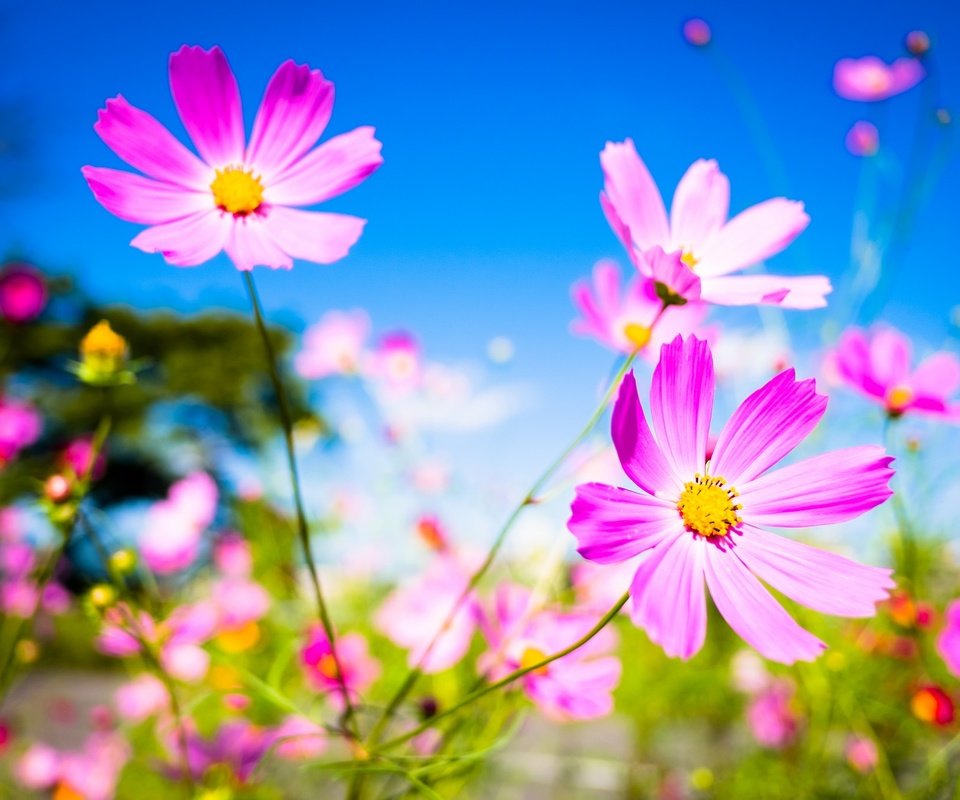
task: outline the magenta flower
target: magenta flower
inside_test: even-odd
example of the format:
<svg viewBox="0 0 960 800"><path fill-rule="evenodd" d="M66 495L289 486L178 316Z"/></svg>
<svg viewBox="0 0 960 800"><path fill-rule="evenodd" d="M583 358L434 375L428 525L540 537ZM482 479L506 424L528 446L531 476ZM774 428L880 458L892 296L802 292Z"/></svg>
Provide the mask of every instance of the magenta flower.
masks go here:
<svg viewBox="0 0 960 800"><path fill-rule="evenodd" d="M960 677L960 600L955 600L947 608L945 612L945 624L937 640L937 650L949 670L956 676Z"/></svg>
<svg viewBox="0 0 960 800"><path fill-rule="evenodd" d="M664 301L658 296L655 279L635 274L625 286L621 286L621 271L615 262L604 260L595 264L591 284L585 280L576 281L571 290L572 300L581 316L571 324L571 331L576 334L592 337L613 350L627 354L638 351L647 358L655 358L661 344L671 340L679 333L695 331L705 318L707 311L706 304L694 302L667 307L660 319L656 319Z"/></svg>
<svg viewBox="0 0 960 800"><path fill-rule="evenodd" d="M851 154L860 157L867 157L875 155L879 149L879 133L875 125L869 122L861 120L856 122L850 129L845 138L845 146Z"/></svg>
<svg viewBox="0 0 960 800"><path fill-rule="evenodd" d="M381 670L379 662L369 655L367 642L362 634L354 632L336 637L336 660L328 639L320 625L311 628L300 651L300 661L308 683L316 690L326 693L335 705L342 705L343 685L347 689L353 701L379 677ZM338 660L343 671L342 682L337 669Z"/></svg>
<svg viewBox="0 0 960 800"><path fill-rule="evenodd" d="M46 284L41 273L30 265L22 263L12 263L5 266L0 271L0 317L14 324L21 324L32 321L44 310L48 297Z"/></svg>
<svg viewBox="0 0 960 800"><path fill-rule="evenodd" d="M923 79L926 73L920 62L914 58L900 58L888 65L876 56L867 56L858 59L850 58L840 59L835 65L833 79L834 89L838 95L846 99L866 102L883 100L909 90Z"/></svg>
<svg viewBox="0 0 960 800"><path fill-rule="evenodd" d="M290 269L294 258L326 264L341 259L358 239L366 221L352 216L300 210L337 196L359 184L383 162L372 127L362 127L335 137L311 150L332 116L334 86L317 70L286 60L272 76L255 119L251 136L246 142L239 87L222 50L184 46L169 58L169 79L176 108L201 158L192 153L152 116L130 105L121 95L108 101L93 129L116 154L144 175L88 166L81 170L96 198L108 211L127 221L149 225L130 244L148 253L160 252L169 263L179 266L198 266L224 250L238 269L249 270L258 265Z"/></svg>
<svg viewBox="0 0 960 800"><path fill-rule="evenodd" d="M190 724L186 734L188 767L195 781L201 781L211 768L222 767L241 785L248 783L257 767L272 746L274 739L273 734L246 721L235 721L222 724L211 738L202 737ZM178 777L180 770L179 763L181 751L178 734L172 730L168 733L166 745L177 762L168 768L171 777Z"/></svg>
<svg viewBox="0 0 960 800"><path fill-rule="evenodd" d="M301 376L308 379L319 379L338 374L354 374L359 371L364 353L365 343L370 331L370 319L364 310L355 309L351 311L328 311L318 322L307 329L303 337L303 348L295 357L295 367Z"/></svg>
<svg viewBox="0 0 960 800"><path fill-rule="evenodd" d="M218 497L218 489L212 478L204 472L195 472L172 485L166 499L155 504L150 508L138 545L145 562L152 571L161 574L169 574L185 569L193 564L197 557L202 536L214 519Z"/></svg>
<svg viewBox="0 0 960 800"><path fill-rule="evenodd" d="M785 663L816 658L825 645L798 625L760 583L760 579L796 602L823 613L853 617L870 617L893 584L889 570L861 565L847 559L765 531L766 526L789 528L830 524L855 518L890 497L891 458L880 447L864 446L835 451L774 470L770 470L812 431L825 411L827 398L817 394L813 380L796 381L793 369L781 373L742 402L719 435L710 462L706 458L715 384L711 352L705 341L679 338L664 347L652 379L650 402L654 434L648 426L631 372L624 379L613 411L612 438L624 470L641 491L591 483L578 486L568 526L577 539L579 554L592 561L614 564L643 555L630 587L633 620L669 655L688 659L700 650L706 634L705 582L720 613L737 633L766 658Z"/></svg>
<svg viewBox="0 0 960 800"><path fill-rule="evenodd" d="M382 382L388 389L402 393L413 389L419 385L423 376L423 367L420 347L416 339L410 334L404 331L398 331L384 334L380 339L375 350L371 355L365 369L369 376Z"/></svg>
<svg viewBox="0 0 960 800"><path fill-rule="evenodd" d="M783 679L773 681L752 698L746 712L747 722L756 741L762 746L773 749L780 749L789 745L795 738L798 730L800 719L793 707L795 688L791 681Z"/></svg>
<svg viewBox="0 0 960 800"><path fill-rule="evenodd" d="M704 20L700 18L690 18L683 23L682 32L684 39L690 44L697 47L703 47L709 44L712 38L712 32L708 23Z"/></svg>
<svg viewBox="0 0 960 800"><path fill-rule="evenodd" d="M605 180L600 199L607 220L642 273L651 274L651 266L640 256L656 246L669 253L680 252L682 260L700 280L700 298L706 302L724 305L776 304L788 308L808 309L825 306L825 297L832 289L825 276L786 277L763 274L733 275L782 251L806 228L809 220L802 203L781 198L767 200L749 208L728 221L729 181L714 161L698 160L688 169L675 190L669 219L660 192L630 138L621 143L608 142L600 157Z"/></svg>
<svg viewBox="0 0 960 800"><path fill-rule="evenodd" d="M906 413L915 413L960 423L960 403L952 402L951 397L960 386L960 358L946 351L934 352L911 371L912 350L909 338L892 326L878 326L869 331L851 327L843 333L835 350L828 357L828 365L846 385L881 405L890 416L898 417Z"/></svg>
<svg viewBox="0 0 960 800"><path fill-rule="evenodd" d="M124 683L114 692L113 701L119 715L125 720L132 723L138 723L152 716L158 715L168 710L170 703L168 692L162 681L158 678L149 673L141 673L134 678Z"/></svg>
<svg viewBox="0 0 960 800"><path fill-rule="evenodd" d="M15 458L21 450L37 441L42 431L42 420L40 414L32 407L26 404L0 397L0 469Z"/></svg>

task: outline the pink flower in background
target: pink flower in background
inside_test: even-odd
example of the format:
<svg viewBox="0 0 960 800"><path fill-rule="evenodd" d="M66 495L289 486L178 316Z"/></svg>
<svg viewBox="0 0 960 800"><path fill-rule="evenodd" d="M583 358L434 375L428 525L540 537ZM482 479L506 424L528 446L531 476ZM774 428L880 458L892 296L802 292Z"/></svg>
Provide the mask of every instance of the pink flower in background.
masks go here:
<svg viewBox="0 0 960 800"><path fill-rule="evenodd" d="M32 790L54 790L54 798L72 798L79 797L85 800L110 800L114 798L120 773L130 757L130 746L120 734L110 731L96 731L87 738L79 751L59 751L41 743L32 745L21 757L15 769L16 778L21 785Z"/></svg>
<svg viewBox="0 0 960 800"><path fill-rule="evenodd" d="M501 584L497 589L491 614L485 617L484 631L490 650L481 657L477 667L491 681L495 681L518 669L533 665L576 641L589 631L597 621L596 613L579 611L565 612L534 608L531 590L515 584ZM612 693L620 681L621 663L613 653L616 646L616 636L612 628L604 629L579 649L520 678L516 683L547 717L558 721L596 718L609 714L613 707Z"/></svg>
<svg viewBox="0 0 960 800"><path fill-rule="evenodd" d="M227 533L219 538L213 548L213 562L216 568L222 575L232 578L240 578L248 576L251 572L253 565L252 554L248 542L239 533Z"/></svg>
<svg viewBox="0 0 960 800"><path fill-rule="evenodd" d="M755 695L747 708L746 717L752 733L757 742L765 747L776 749L784 748L794 740L798 732L799 718L792 706L795 693L795 686L790 680L781 679L774 681Z"/></svg>
<svg viewBox="0 0 960 800"><path fill-rule="evenodd" d="M835 451L778 469L770 470L811 433L825 411L827 399L815 392L814 380L796 381L793 369L781 373L741 403L719 435L710 463L706 459L715 384L710 347L700 339L678 339L664 346L652 380L650 400L653 434L648 426L632 372L625 377L613 410L612 435L623 469L641 491L594 483L578 485L568 526L578 541L578 552L590 561L615 564L643 555L630 588L633 620L669 655L690 658L704 643L707 619L704 581L721 615L740 636L765 657L785 663L816 658L825 645L798 625L761 584L760 579L796 602L823 613L853 617L869 617L894 584L888 569L872 568L763 530L764 526L791 528L821 525L851 520L888 499L892 459L880 447L864 446Z"/></svg>
<svg viewBox="0 0 960 800"><path fill-rule="evenodd" d="M342 704L342 688L337 666L338 660L343 671L343 682L352 699L362 693L379 677L381 670L379 662L369 655L367 641L362 634L354 632L336 637L336 660L323 628L318 625L311 628L300 651L300 659L307 681L316 690L326 693L337 706Z"/></svg>
<svg viewBox="0 0 960 800"><path fill-rule="evenodd" d="M402 392L415 388L421 381L423 370L420 348L415 338L409 333L399 331L383 335L369 360L366 370L370 376L383 382L388 388Z"/></svg>
<svg viewBox="0 0 960 800"><path fill-rule="evenodd" d="M886 99L909 90L923 79L926 73L920 62L914 58L900 58L888 65L876 56L866 56L858 59L852 58L839 59L834 68L833 81L834 89L838 95L846 99L858 101L877 101Z"/></svg>
<svg viewBox="0 0 960 800"><path fill-rule="evenodd" d="M177 482L170 488L167 499L153 505L147 515L145 526L138 543L139 549L148 567L158 574L169 574L185 569L193 564L199 553L199 547L202 536L215 518L219 490L212 478L204 472L196 472Z"/></svg>
<svg viewBox="0 0 960 800"><path fill-rule="evenodd" d="M585 280L576 281L571 290L573 302L581 316L571 324L571 331L575 334L592 337L613 350L628 354L637 351L649 358L655 358L660 345L682 332L692 332L700 326L707 313L707 305L695 302L667 307L660 319L656 319L664 303L657 295L656 285L653 279L640 275L634 275L625 286L621 286L621 272L615 262L604 260L597 263L593 270L592 283Z"/></svg>
<svg viewBox="0 0 960 800"><path fill-rule="evenodd" d="M87 165L82 171L97 200L110 212L127 221L150 226L130 242L147 253L161 253L169 263L179 266L199 266L224 250L238 269L249 270L259 265L275 268L292 268L293 258L327 264L342 259L361 234L365 221L351 216L300 210L335 197L359 184L383 162L372 127L362 127L335 137L312 150L332 115L334 88L319 71L289 60L280 65L270 80L255 119L250 140L246 141L239 89L222 49L184 46L169 58L169 80L176 109L201 158L196 157L153 117L128 103L121 95L107 101L93 129L118 156L144 175Z"/></svg>
<svg viewBox="0 0 960 800"><path fill-rule="evenodd" d="M187 732L187 749L189 770L195 781L202 781L206 773L213 767L223 767L241 785L247 783L273 743L273 734L244 720L221 724L211 739L204 737L192 729ZM176 762L168 768L170 775L175 778L180 775L181 751L178 734L172 730L167 735L167 747Z"/></svg>
<svg viewBox="0 0 960 800"><path fill-rule="evenodd" d="M19 783L26 788L35 791L51 788L57 781L59 774L60 757L56 750L42 743L37 743L30 746L20 757L14 769L14 773Z"/></svg>
<svg viewBox="0 0 960 800"><path fill-rule="evenodd" d="M367 313L359 309L348 311L329 311L316 323L307 329L303 337L303 348L295 357L295 368L301 376L308 379L319 379L338 374L353 374L359 371L364 352L365 344L370 332L370 321Z"/></svg>
<svg viewBox="0 0 960 800"><path fill-rule="evenodd" d="M4 266L0 272L0 317L14 324L23 324L31 321L40 315L46 305L48 297L45 280L40 272L28 264L20 263L12 263Z"/></svg>
<svg viewBox="0 0 960 800"><path fill-rule="evenodd" d="M955 676L960 677L960 600L955 600L947 608L945 612L945 624L937 640L937 650L947 667Z"/></svg>
<svg viewBox="0 0 960 800"><path fill-rule="evenodd" d="M36 612L40 597L39 591L35 583L26 577L3 582L0 586L0 606L5 614L26 619L33 617Z"/></svg>
<svg viewBox="0 0 960 800"><path fill-rule="evenodd" d="M90 473L94 479L101 479L106 471L106 456L102 448L91 468L91 459L93 455L92 437L80 437L70 441L61 455L60 460L62 467L67 467L78 477Z"/></svg>
<svg viewBox="0 0 960 800"><path fill-rule="evenodd" d="M290 761L302 761L314 759L321 755L327 748L327 733L322 727L304 717L296 715L288 715L278 726L273 729L271 736L275 743L273 751L279 758Z"/></svg>
<svg viewBox="0 0 960 800"><path fill-rule="evenodd" d="M158 715L166 711L169 706L169 697L166 688L161 680L148 673L142 673L119 687L114 693L113 701L119 715L125 720L132 723L138 723L152 716Z"/></svg>
<svg viewBox="0 0 960 800"><path fill-rule="evenodd" d="M635 561L631 560L614 565L604 565L582 560L571 568L571 581L578 607L591 610L601 614L605 613L619 600L623 593L623 587L629 584L638 565Z"/></svg>
<svg viewBox="0 0 960 800"><path fill-rule="evenodd" d="M37 441L42 431L42 420L40 414L33 408L27 404L4 398L0 395L0 468L14 459L21 450Z"/></svg>
<svg viewBox="0 0 960 800"><path fill-rule="evenodd" d="M715 161L698 160L688 169L675 190L669 219L660 192L630 138L621 143L608 142L600 157L605 180L600 199L607 220L642 273L650 274L651 266L641 255L657 246L669 253L679 252L683 262L700 278L700 298L705 302L726 305L774 304L787 308L809 309L826 306L825 296L831 291L830 281L824 276L785 277L764 274L732 275L783 251L807 226L809 219L801 203L781 198L767 200L749 208L728 221L729 182Z"/></svg>
<svg viewBox="0 0 960 800"><path fill-rule="evenodd" d="M960 386L960 358L951 353L943 351L933 353L911 370L912 350L909 338L891 326L878 326L867 331L857 328L848 328L842 335L835 350L828 357L827 366L843 383L883 406L888 414L895 417L908 413L916 413L956 422L960 420L960 403L952 402L951 397Z"/></svg>
<svg viewBox="0 0 960 800"><path fill-rule="evenodd" d="M879 754L876 743L871 739L860 736L851 736L845 747L845 755L850 766L858 772L865 774L870 772L877 766Z"/></svg>
<svg viewBox="0 0 960 800"><path fill-rule="evenodd" d="M708 23L702 19L698 18L692 18L685 21L682 27L682 33L685 40L690 44L697 47L703 47L710 43L712 36L712 32Z"/></svg>
<svg viewBox="0 0 960 800"><path fill-rule="evenodd" d="M860 157L867 157L875 155L879 149L879 133L875 125L869 122L861 120L856 122L847 133L845 140L846 147L851 154Z"/></svg>

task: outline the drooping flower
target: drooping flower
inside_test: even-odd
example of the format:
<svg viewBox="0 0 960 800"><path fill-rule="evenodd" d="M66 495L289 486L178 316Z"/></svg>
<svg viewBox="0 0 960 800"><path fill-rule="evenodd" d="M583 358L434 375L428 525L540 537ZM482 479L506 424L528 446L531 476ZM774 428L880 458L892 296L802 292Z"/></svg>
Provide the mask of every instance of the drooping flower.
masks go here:
<svg viewBox="0 0 960 800"><path fill-rule="evenodd" d="M825 276L785 277L765 274L745 275L732 274L762 261L785 249L806 227L809 220L802 203L781 198L766 200L729 219L729 182L715 161L698 160L688 169L675 190L669 219L660 192L630 138L620 143L608 142L600 157L605 180L600 202L608 221L638 269L650 276L651 264L642 255L657 246L667 253L678 253L700 282L700 298L705 302L726 305L776 304L788 308L810 309L824 306L831 287Z"/></svg>
<svg viewBox="0 0 960 800"><path fill-rule="evenodd" d="M362 362L366 340L370 331L370 319L364 310L355 309L351 311L329 311L316 323L307 329L303 337L303 349L296 355L295 364L298 373L306 379L319 379L338 374L353 374L358 372Z"/></svg>
<svg viewBox="0 0 960 800"><path fill-rule="evenodd" d="M592 283L585 280L576 281L571 290L572 300L580 315L571 325L571 331L579 335L590 336L611 349L627 354L637 352L649 358L655 358L661 344L671 340L679 333L696 331L707 315L707 305L695 302L669 306L658 319L664 300L658 296L656 281L643 275L634 275L625 286L621 286L621 271L614 261L602 260L593 268Z"/></svg>
<svg viewBox="0 0 960 800"><path fill-rule="evenodd" d="M841 59L835 64L833 78L834 89L839 96L850 100L872 102L886 99L909 90L923 79L926 73L920 62L914 58L900 58L888 65L878 57L870 55L858 59L852 58Z"/></svg>
<svg viewBox="0 0 960 800"><path fill-rule="evenodd" d="M46 305L47 299L47 289L43 276L39 271L27 264L16 262L4 266L0 271L0 317L14 324L23 324L31 321L40 315Z"/></svg>
<svg viewBox="0 0 960 800"><path fill-rule="evenodd" d="M564 611L535 607L530 589L516 584L502 584L497 588L492 613L485 615L484 631L490 650L481 656L477 668L493 682L519 669L531 666L572 644L586 634L597 621L596 613L576 610ZM616 636L612 628L606 627L576 651L524 675L516 683L547 717L558 721L598 718L611 712L613 706L612 693L620 681L621 663L614 654Z"/></svg>
<svg viewBox="0 0 960 800"><path fill-rule="evenodd" d="M623 469L641 491L591 483L578 486L568 526L577 539L581 556L600 563L618 563L644 554L630 587L633 620L669 655L688 659L700 650L706 636L705 582L721 615L739 635L765 657L785 663L816 658L825 645L798 625L761 584L759 578L792 600L823 613L854 617L870 617L893 584L889 570L866 566L763 530L767 526L788 528L830 524L855 518L890 497L891 458L880 447L864 446L835 451L777 469L771 469L811 432L825 412L827 399L815 392L814 380L796 381L793 369L781 373L745 400L722 429L708 464L706 456L715 385L711 352L705 341L679 338L664 347L651 384L652 434L640 403L632 372L624 378L613 412L612 435Z"/></svg>
<svg viewBox="0 0 960 800"><path fill-rule="evenodd" d="M344 685L353 701L379 677L381 670L379 662L370 656L366 639L361 633L353 632L336 637L336 659L329 640L321 626L317 625L311 628L300 651L300 661L308 682L315 690L325 692L335 705L341 705ZM342 669L342 679L338 674L337 661Z"/></svg>
<svg viewBox="0 0 960 800"><path fill-rule="evenodd" d="M32 407L24 403L9 399L0 396L0 469L15 458L21 450L37 441L42 431L42 420L40 414Z"/></svg>
<svg viewBox="0 0 960 800"><path fill-rule="evenodd" d="M875 125L869 122L861 120L854 123L845 137L845 144L848 151L852 154L859 157L869 157L875 155L879 149L879 133Z"/></svg>
<svg viewBox="0 0 960 800"><path fill-rule="evenodd" d="M795 739L799 724L799 717L793 706L795 687L791 681L784 679L771 681L769 685L760 690L752 699L746 711L747 720L753 736L760 745L773 749L780 749L786 747Z"/></svg>
<svg viewBox="0 0 960 800"><path fill-rule="evenodd" d="M194 563L198 555L201 538L214 519L218 495L217 486L210 476L202 472L195 472L172 485L166 499L153 505L148 512L144 530L139 539L139 548L144 560L151 570L160 574L168 574L185 569Z"/></svg>
<svg viewBox="0 0 960 800"><path fill-rule="evenodd" d="M835 350L828 357L828 366L843 383L883 406L887 414L893 417L915 413L956 422L960 421L960 404L950 399L960 386L960 357L945 351L935 352L923 360L915 369L911 370L912 349L909 339L894 327L883 325L867 331L857 328L849 328L842 335Z"/></svg>
<svg viewBox="0 0 960 800"><path fill-rule="evenodd" d="M239 88L222 50L185 46L170 56L169 79L175 105L200 157L193 154L154 118L119 96L107 101L94 128L107 146L143 175L87 165L82 172L97 200L110 212L127 221L150 226L134 238L130 244L148 253L160 252L169 263L179 266L198 266L224 250L238 269L249 270L258 265L290 269L295 258L326 264L341 259L358 239L366 221L352 216L301 210L337 196L359 184L383 162L372 127L362 127L335 137L312 150L332 115L334 88L319 71L286 60L271 77L255 119L250 139L246 141Z"/></svg>

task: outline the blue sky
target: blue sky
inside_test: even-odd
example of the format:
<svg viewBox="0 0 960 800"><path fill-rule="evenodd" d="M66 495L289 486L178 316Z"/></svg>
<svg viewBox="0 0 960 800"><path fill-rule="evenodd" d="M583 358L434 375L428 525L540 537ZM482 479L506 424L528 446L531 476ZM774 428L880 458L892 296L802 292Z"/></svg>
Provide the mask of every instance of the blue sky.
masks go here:
<svg viewBox="0 0 960 800"><path fill-rule="evenodd" d="M224 259L190 271L176 269L127 246L138 227L115 219L95 203L78 172L83 164L120 165L91 129L103 100L120 92L182 135L165 80L167 55L183 43L223 46L239 79L249 119L274 68L288 57L321 68L337 85L337 104L328 135L372 123L384 145L385 166L364 185L328 206L370 219L364 237L346 260L327 268L300 263L292 273L256 274L269 314L294 325L314 320L328 308L364 306L380 329L403 327L415 330L430 355L452 359L480 358L490 337L506 334L518 347L507 377L533 384L537 405L507 428L510 441L533 466L544 463L588 414L612 359L596 345L569 337L569 285L603 256L625 261L598 208L599 152L607 140L632 136L666 195L693 159L714 156L731 179L733 211L781 192L805 202L813 222L795 246L770 264L790 274L823 272L840 284L849 266L851 222L862 164L843 149L844 132L859 117L878 121L885 144L904 157L909 153L923 88L873 108L836 98L829 85L833 63L840 57L875 53L888 60L902 54L903 34L920 27L933 37L941 103L960 112L957 85L947 79L960 74L960 9L942 2L748 3L708 2L474 3L290 3L193 2L68 4L41 1L0 5L0 41L9 67L0 78L0 97L25 103L24 135L33 150L19 194L2 202L2 242L52 269L71 271L96 298L144 307L246 307L239 277ZM948 315L960 298L955 286L958 158L951 156L915 227L912 242L891 279L888 300L868 310L939 346L948 334ZM722 59L742 77L778 155L760 148L717 64ZM679 36L681 21L694 14L710 21L716 38L711 53L692 49ZM790 325L809 332L848 315L843 306L789 315ZM755 324L755 313L715 316Z"/></svg>

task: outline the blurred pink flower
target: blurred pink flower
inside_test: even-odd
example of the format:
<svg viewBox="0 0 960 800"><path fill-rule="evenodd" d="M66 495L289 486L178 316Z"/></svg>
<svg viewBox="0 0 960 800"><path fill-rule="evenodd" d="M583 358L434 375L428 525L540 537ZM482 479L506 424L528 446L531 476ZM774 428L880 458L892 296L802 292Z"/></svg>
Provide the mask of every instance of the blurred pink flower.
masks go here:
<svg viewBox="0 0 960 800"><path fill-rule="evenodd" d="M142 673L131 680L123 684L114 692L113 702L118 714L126 721L132 723L137 723L166 711L169 705L169 697L166 688L161 680L148 673Z"/></svg>
<svg viewBox="0 0 960 800"><path fill-rule="evenodd" d="M0 317L14 324L21 324L34 320L43 310L47 301L47 289L42 273L25 263L12 263L4 266L0 272Z"/></svg>
<svg viewBox="0 0 960 800"><path fill-rule="evenodd" d="M680 252L682 260L700 280L700 297L704 302L727 305L773 304L788 308L808 309L826 306L825 295L831 291L830 281L824 276L785 277L765 274L731 275L783 251L807 226L809 219L801 203L783 198L769 199L744 211L728 221L729 182L715 161L698 160L688 169L675 190L669 220L660 192L630 138L620 143L608 142L600 157L605 186L599 200L610 225L641 272L651 275L651 264L641 256L656 246L668 253Z"/></svg>
<svg viewBox="0 0 960 800"><path fill-rule="evenodd" d="M0 549L0 570L6 578L19 578L27 576L34 567L36 562L34 550L30 545L24 542L10 542Z"/></svg>
<svg viewBox="0 0 960 800"><path fill-rule="evenodd" d="M147 515L145 527L139 538L139 548L146 564L154 573L167 574L182 570L192 565L198 556L201 537L215 517L218 494L217 486L208 474L201 472L196 472L177 482L170 488L167 499L153 505Z"/></svg>
<svg viewBox="0 0 960 800"><path fill-rule="evenodd" d="M571 568L571 580L578 606L602 614L609 610L623 595L623 586L628 585L639 564L632 560L613 565L604 565L582 560Z"/></svg>
<svg viewBox="0 0 960 800"><path fill-rule="evenodd" d="M50 788L58 781L59 774L60 758L56 750L42 743L37 743L31 745L20 757L15 765L14 773L19 783L26 788L32 790L41 790Z"/></svg>
<svg viewBox="0 0 960 800"><path fill-rule="evenodd" d="M848 739L845 749L846 759L852 768L861 773L870 773L878 763L878 749L876 743L871 739L860 736L853 736Z"/></svg>
<svg viewBox="0 0 960 800"><path fill-rule="evenodd" d="M70 468L75 476L82 477L90 473L94 479L99 479L106 473L106 455L102 447L91 468L91 459L93 455L92 437L80 437L71 441L64 450L60 459L62 466Z"/></svg>
<svg viewBox="0 0 960 800"><path fill-rule="evenodd" d="M264 616L270 608L271 600L270 595L262 585L245 578L222 578L211 587L211 600L219 613L218 624L218 631L237 629Z"/></svg>
<svg viewBox="0 0 960 800"><path fill-rule="evenodd" d="M367 375L383 382L388 388L399 391L407 391L416 387L422 379L423 370L420 348L415 338L409 333L400 331L382 335L366 366Z"/></svg>
<svg viewBox="0 0 960 800"><path fill-rule="evenodd" d="M272 732L275 753L279 758L290 761L298 761L315 759L327 749L327 735L324 729L303 716L289 715Z"/></svg>
<svg viewBox="0 0 960 800"><path fill-rule="evenodd" d="M240 578L248 576L252 572L253 561L249 544L239 533L227 533L219 538L213 548L213 562L218 572L227 577Z"/></svg>
<svg viewBox="0 0 960 800"><path fill-rule="evenodd" d="M702 19L698 18L692 18L685 21L682 27L682 33L685 40L690 44L697 47L702 47L708 45L712 38L712 32L708 23Z"/></svg>
<svg viewBox="0 0 960 800"><path fill-rule="evenodd" d="M847 133L845 140L846 147L851 154L860 157L867 157L875 155L879 148L879 133L875 125L869 122L861 120L856 122Z"/></svg>
<svg viewBox="0 0 960 800"><path fill-rule="evenodd" d="M484 631L490 650L481 656L477 667L491 681L495 681L518 669L533 665L581 638L597 622L596 613L579 611L564 612L533 607L532 592L523 586L504 583L497 588L491 613L485 616ZM597 718L610 713L613 707L612 693L621 677L621 663L615 655L616 637L613 628L604 629L579 649L521 677L516 683L547 717L558 721Z"/></svg>
<svg viewBox="0 0 960 800"><path fill-rule="evenodd" d="M16 778L24 787L35 790L46 790L55 789L53 796L57 798L78 797L88 800L110 800L114 798L120 773L130 757L130 746L120 734L110 731L96 731L88 736L80 751L58 751L44 744L33 744L20 759L15 770Z"/></svg>
<svg viewBox="0 0 960 800"><path fill-rule="evenodd" d="M746 717L752 733L757 742L766 748L781 749L790 744L795 738L798 730L799 718L792 706L795 688L791 681L781 679L774 681L755 695L747 708Z"/></svg>
<svg viewBox="0 0 960 800"><path fill-rule="evenodd" d="M914 58L900 58L888 65L876 56L866 56L858 59L845 58L838 61L834 67L833 84L837 94L846 99L858 101L879 101L907 91L922 80L926 73L920 62Z"/></svg>
<svg viewBox="0 0 960 800"><path fill-rule="evenodd" d="M298 373L306 379L319 379L338 374L353 374L358 372L364 355L364 349L370 330L369 316L359 308L351 311L329 311L316 323L307 329L303 337L303 349L295 356L295 366Z"/></svg>
<svg viewBox="0 0 960 800"><path fill-rule="evenodd" d="M179 266L199 266L224 250L238 269L249 270L258 265L274 268L292 268L293 258L329 264L345 256L360 235L366 221L352 216L295 209L323 202L358 185L383 162L372 127L362 127L331 139L311 151L332 116L334 86L318 71L289 60L281 65L270 80L255 119L250 140L246 143L239 87L221 48L182 47L169 58L169 79L175 106L201 158L194 155L152 116L130 105L121 95L107 101L93 129L120 158L145 175L86 165L82 171L97 200L110 212L127 221L151 226L137 235L130 244L146 252L161 253L169 263Z"/></svg>
<svg viewBox="0 0 960 800"><path fill-rule="evenodd" d="M954 600L947 608L944 615L944 626L937 639L937 650L947 667L955 676L960 677L960 600Z"/></svg>
<svg viewBox="0 0 960 800"><path fill-rule="evenodd" d="M40 414L32 407L24 403L0 397L0 468L14 459L22 449L36 442L42 431L42 420Z"/></svg>
<svg viewBox="0 0 960 800"><path fill-rule="evenodd" d="M26 619L33 617L36 612L40 597L39 591L35 583L27 578L21 578L9 581L4 581L0 586L0 606L5 614Z"/></svg>
<svg viewBox="0 0 960 800"><path fill-rule="evenodd" d="M159 659L165 671L174 678L185 683L198 683L206 677L210 666L210 655L200 645L189 643L175 643L171 642L162 647Z"/></svg>
<svg viewBox="0 0 960 800"><path fill-rule="evenodd" d="M71 603L71 594L58 582L51 580L43 589L40 599L40 603L43 610L47 613L55 616L64 614L70 609Z"/></svg>
<svg viewBox="0 0 960 800"><path fill-rule="evenodd" d="M690 658L704 645L707 618L704 580L718 609L733 629L764 657L785 663L815 658L826 645L798 625L761 584L759 578L793 600L820 612L841 616L869 617L894 585L888 569L873 568L762 530L763 526L804 527L849 521L888 499L891 459L880 447L866 446L839 450L769 471L812 431L824 413L827 399L815 392L814 380L796 381L793 369L783 372L745 400L722 429L710 465L705 460L715 384L709 345L691 336L664 346L651 383L650 404L655 438L648 427L632 372L625 377L613 410L612 437L625 472L641 488L639 492L598 483L578 485L568 526L578 541L578 553L591 561L612 564L643 556L630 587L633 620L670 656Z"/></svg>
<svg viewBox="0 0 960 800"><path fill-rule="evenodd" d="M189 771L195 780L202 781L205 775L213 766L223 766L235 780L242 785L247 783L273 743L273 734L246 721L237 721L222 724L211 738L205 738L189 727L186 735ZM171 776L176 777L180 774L181 752L178 734L173 730L169 730L167 747L176 762L167 768Z"/></svg>
<svg viewBox="0 0 960 800"><path fill-rule="evenodd" d="M960 423L960 403L951 402L951 397L960 386L960 358L946 351L934 352L911 371L912 348L909 339L895 328L883 325L865 331L859 328L848 328L841 336L836 349L827 356L827 367L846 385L880 404L890 416L897 417L907 413L916 413Z"/></svg>
<svg viewBox="0 0 960 800"><path fill-rule="evenodd" d="M367 641L362 634L354 632L336 636L336 659L334 658L330 643L321 627L317 625L311 628L300 651L300 660L308 683L316 690L326 693L335 705L342 705L342 688L337 666L338 660L343 672L343 682L352 699L362 693L379 677L381 670L379 662L369 655Z"/></svg>

